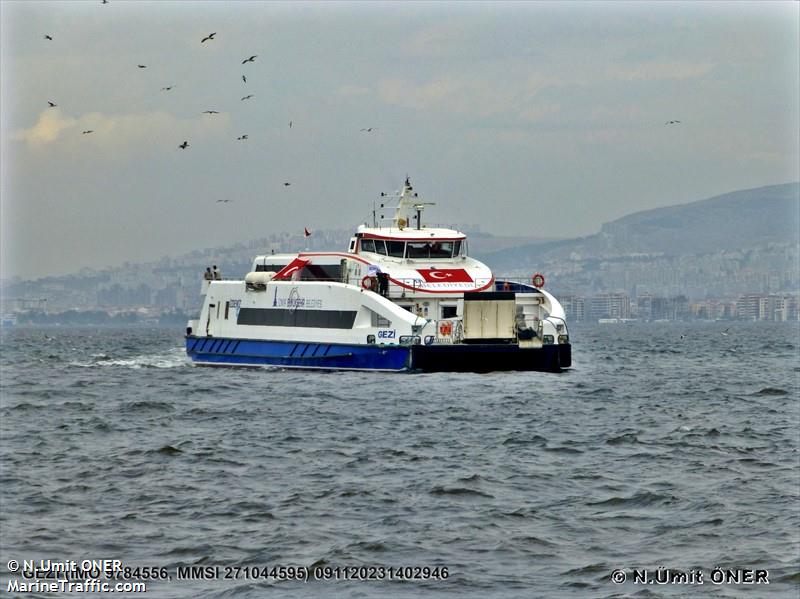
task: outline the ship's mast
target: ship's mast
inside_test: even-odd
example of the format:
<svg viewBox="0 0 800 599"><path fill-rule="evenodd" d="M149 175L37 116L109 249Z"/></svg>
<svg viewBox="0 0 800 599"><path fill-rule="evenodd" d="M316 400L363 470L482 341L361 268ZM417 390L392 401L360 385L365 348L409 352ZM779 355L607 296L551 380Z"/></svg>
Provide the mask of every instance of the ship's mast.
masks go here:
<svg viewBox="0 0 800 599"><path fill-rule="evenodd" d="M414 192L407 175L402 191L399 196L398 203L393 220L394 225L401 229L408 225L409 221L408 216L410 210L416 211L416 228L421 230L421 215L422 211L426 205L436 205L433 203L420 202L418 193Z"/></svg>

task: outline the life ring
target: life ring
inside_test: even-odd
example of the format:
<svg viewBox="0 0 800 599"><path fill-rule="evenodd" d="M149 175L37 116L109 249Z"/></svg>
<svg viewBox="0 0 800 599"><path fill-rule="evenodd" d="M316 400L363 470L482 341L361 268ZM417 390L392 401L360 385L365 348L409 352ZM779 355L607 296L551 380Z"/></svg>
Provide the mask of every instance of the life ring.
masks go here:
<svg viewBox="0 0 800 599"><path fill-rule="evenodd" d="M374 290L376 285L375 277L367 275L362 278L361 283L362 288L366 290Z"/></svg>
<svg viewBox="0 0 800 599"><path fill-rule="evenodd" d="M439 333L441 337L447 337L451 336L452 332L452 321L441 321L439 324Z"/></svg>
<svg viewBox="0 0 800 599"><path fill-rule="evenodd" d="M545 283L545 279L543 275L539 273L535 273L537 274L534 274L531 280L534 287L539 288L543 287Z"/></svg>

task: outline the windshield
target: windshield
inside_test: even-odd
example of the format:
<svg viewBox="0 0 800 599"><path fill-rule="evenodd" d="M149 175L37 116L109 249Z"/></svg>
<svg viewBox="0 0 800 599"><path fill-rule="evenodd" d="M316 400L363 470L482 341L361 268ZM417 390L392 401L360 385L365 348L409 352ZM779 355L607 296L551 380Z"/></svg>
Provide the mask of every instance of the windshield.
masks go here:
<svg viewBox="0 0 800 599"><path fill-rule="evenodd" d="M466 248L466 242L461 240L451 240L411 241L407 242L401 241L373 239L361 239L360 244L361 251L381 254L394 257L414 259L445 259L460 256Z"/></svg>
<svg viewBox="0 0 800 599"><path fill-rule="evenodd" d="M406 254L406 258L451 258L453 255L454 245L453 241L433 241L429 242L408 242Z"/></svg>

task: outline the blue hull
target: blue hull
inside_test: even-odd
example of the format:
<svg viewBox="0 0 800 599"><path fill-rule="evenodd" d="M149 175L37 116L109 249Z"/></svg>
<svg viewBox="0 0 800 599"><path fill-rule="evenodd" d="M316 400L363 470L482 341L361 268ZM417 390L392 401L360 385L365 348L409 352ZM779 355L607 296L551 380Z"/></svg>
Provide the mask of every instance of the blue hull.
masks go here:
<svg viewBox="0 0 800 599"><path fill-rule="evenodd" d="M188 356L197 364L215 366L274 366L288 368L345 370L360 370L448 372L535 371L558 372L571 366L571 345L550 345L537 348L521 348L515 344L470 344L427 346L423 345L405 346L358 345L319 343L309 343L186 336L186 349Z"/></svg>
<svg viewBox="0 0 800 599"><path fill-rule="evenodd" d="M404 371L410 367L411 351L410 347L370 345L354 345L323 343L310 343L186 336L186 350L188 355L194 362L205 365L234 366L273 366L291 368L301 368Z"/></svg>

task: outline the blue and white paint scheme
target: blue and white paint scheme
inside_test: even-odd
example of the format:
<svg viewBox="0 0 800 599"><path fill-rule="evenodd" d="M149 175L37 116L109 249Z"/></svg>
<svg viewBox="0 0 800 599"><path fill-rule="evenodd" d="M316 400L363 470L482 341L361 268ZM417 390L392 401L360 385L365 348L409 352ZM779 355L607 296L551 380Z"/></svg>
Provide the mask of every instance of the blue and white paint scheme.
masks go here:
<svg viewBox="0 0 800 599"><path fill-rule="evenodd" d="M421 215L425 205L407 179L390 222L359 226L346 252L305 252L256 256L251 270L243 280L203 280L203 304L198 318L187 323L186 353L197 365L400 371L560 370L571 366L571 348L563 310L556 298L537 285L496 279L488 267L467 255L467 236L456 230L422 226Z"/></svg>

